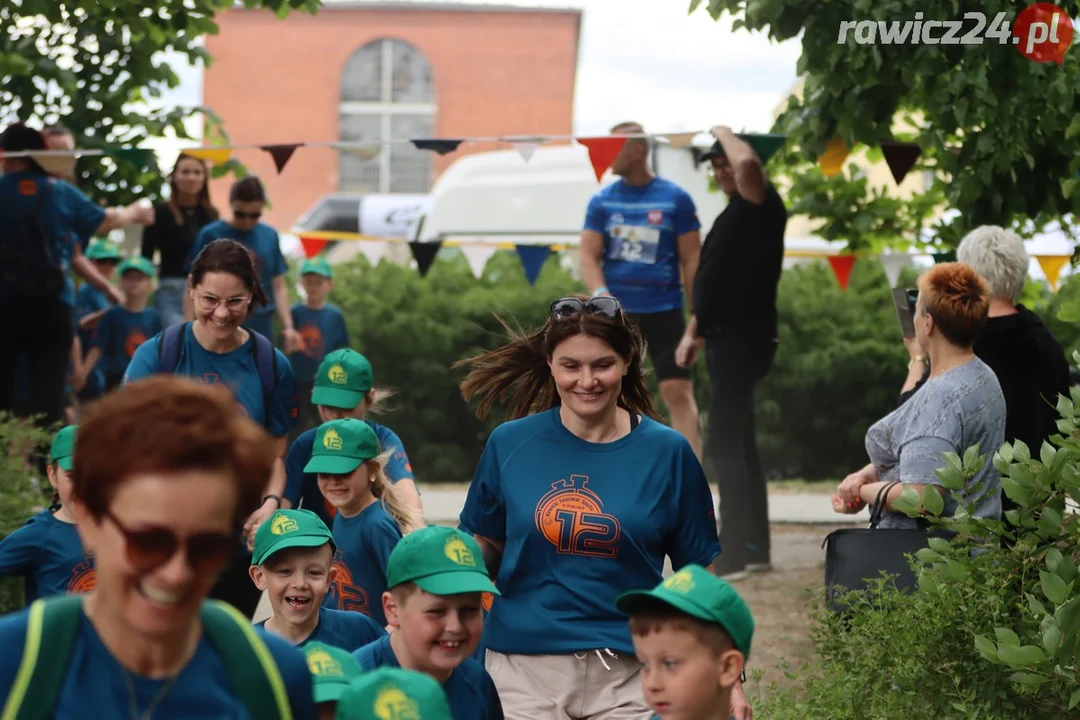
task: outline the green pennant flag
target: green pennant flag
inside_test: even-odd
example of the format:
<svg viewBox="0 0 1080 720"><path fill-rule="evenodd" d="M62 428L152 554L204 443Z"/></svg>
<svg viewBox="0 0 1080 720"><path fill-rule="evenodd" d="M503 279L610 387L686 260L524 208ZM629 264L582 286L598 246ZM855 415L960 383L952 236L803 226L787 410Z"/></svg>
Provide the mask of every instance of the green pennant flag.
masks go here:
<svg viewBox="0 0 1080 720"><path fill-rule="evenodd" d="M151 155L151 151L147 149L135 148L106 147L102 150L106 154L128 163L140 170L145 169L149 164Z"/></svg>
<svg viewBox="0 0 1080 720"><path fill-rule="evenodd" d="M761 160L762 164L767 164L769 160L783 145L786 140L786 136L777 134L739 134L738 136L746 142L751 145Z"/></svg>
<svg viewBox="0 0 1080 720"><path fill-rule="evenodd" d="M950 262L956 262L957 258L955 250L950 250L945 252L935 253L932 254L935 264Z"/></svg>

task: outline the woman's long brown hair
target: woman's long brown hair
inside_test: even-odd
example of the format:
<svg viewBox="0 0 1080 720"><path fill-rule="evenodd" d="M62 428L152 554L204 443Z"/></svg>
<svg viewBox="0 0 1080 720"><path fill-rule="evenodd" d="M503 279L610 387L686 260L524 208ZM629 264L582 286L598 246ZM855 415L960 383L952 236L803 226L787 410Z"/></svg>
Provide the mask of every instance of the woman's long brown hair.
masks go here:
<svg viewBox="0 0 1080 720"><path fill-rule="evenodd" d="M178 199L179 193L175 179L175 175L184 160L200 163L204 173L204 182L203 186L196 196L197 204L202 207L211 221L219 219L219 213L210 200L209 191L209 184L210 176L207 163L200 158L181 153L178 157L172 171L169 176L170 196L167 205L173 216L178 226L183 226L184 222Z"/></svg>

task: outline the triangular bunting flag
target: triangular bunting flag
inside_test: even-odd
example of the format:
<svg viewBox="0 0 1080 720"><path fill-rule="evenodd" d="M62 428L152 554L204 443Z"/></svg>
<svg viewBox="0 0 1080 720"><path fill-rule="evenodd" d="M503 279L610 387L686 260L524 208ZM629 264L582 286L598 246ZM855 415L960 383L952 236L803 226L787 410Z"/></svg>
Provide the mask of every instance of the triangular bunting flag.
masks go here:
<svg viewBox="0 0 1080 720"><path fill-rule="evenodd" d="M146 149L138 148L114 148L111 147L102 149L107 154L129 163L140 170L145 169L149 163L151 158L151 151ZM72 163L74 163L74 157L71 157Z"/></svg>
<svg viewBox="0 0 1080 720"><path fill-rule="evenodd" d="M408 243L418 267L421 277L425 277L433 264L442 243L441 239L435 241L427 242L413 241Z"/></svg>
<svg viewBox="0 0 1080 720"><path fill-rule="evenodd" d="M784 144L787 136L774 134L740 134L738 136L750 145L761 160L762 165L767 164L769 160Z"/></svg>
<svg viewBox="0 0 1080 720"><path fill-rule="evenodd" d="M445 155L455 151L464 140L462 139L412 139L411 142L417 149L434 151L440 155Z"/></svg>
<svg viewBox="0 0 1080 720"><path fill-rule="evenodd" d="M550 246L546 245L519 245L515 246L523 267L526 277L531 285L535 285L542 268L546 260L550 253Z"/></svg>
<svg viewBox="0 0 1080 720"><path fill-rule="evenodd" d="M857 258L853 255L839 255L835 256L828 256L828 260L830 264L842 291L846 291L850 277L851 272Z"/></svg>
<svg viewBox="0 0 1080 720"><path fill-rule="evenodd" d="M232 150L229 148L191 148L180 151L184 154L204 160L212 164L218 165L226 163L231 158Z"/></svg>
<svg viewBox="0 0 1080 720"><path fill-rule="evenodd" d="M957 258L955 250L951 250L943 252L930 254L934 260L935 264L951 262L956 262Z"/></svg>
<svg viewBox="0 0 1080 720"><path fill-rule="evenodd" d="M523 141L512 143L514 147L525 161L528 163L533 155L540 146L540 144L535 142L528 142Z"/></svg>
<svg viewBox="0 0 1080 720"><path fill-rule="evenodd" d="M372 161L379 157L382 151L382 145L353 145L346 143L337 143L332 145L334 149L340 152L349 154L356 158L361 162L367 162Z"/></svg>
<svg viewBox="0 0 1080 720"><path fill-rule="evenodd" d="M294 152L302 144L280 144L278 145L272 145L262 146L261 149L269 153L274 161L278 174L280 174L292 156Z"/></svg>
<svg viewBox="0 0 1080 720"><path fill-rule="evenodd" d="M913 143L908 143L889 141L882 141L880 145L886 162L894 178L895 182L899 185L918 160L921 154L921 150L919 146Z"/></svg>
<svg viewBox="0 0 1080 720"><path fill-rule="evenodd" d="M460 248L465 257L472 272L475 278L480 279L482 278L487 263L497 250L496 246L489 244L477 244L473 245L464 245Z"/></svg>
<svg viewBox="0 0 1080 720"><path fill-rule="evenodd" d="M889 288L897 288L899 281L899 277L902 270L908 263L909 259L908 255L899 253L893 253L889 254L883 254L879 256L880 261L888 280Z"/></svg>
<svg viewBox="0 0 1080 720"><path fill-rule="evenodd" d="M77 160L77 156L73 154L69 155L60 155L29 153L29 158L33 160L43 169L49 174L61 178L68 178L73 177ZM144 164L137 166L140 170L145 168L145 161ZM2 156L2 151L0 151L0 156Z"/></svg>
<svg viewBox="0 0 1080 720"><path fill-rule="evenodd" d="M818 158L818 162L825 177L830 178L836 176L841 172L844 163L848 156L849 151L841 139L835 138L830 140L824 153Z"/></svg>
<svg viewBox="0 0 1080 720"><path fill-rule="evenodd" d="M657 136L665 139L672 148L684 147L690 144L695 137L700 133L696 132L686 132L684 133L669 133Z"/></svg>
<svg viewBox="0 0 1080 720"><path fill-rule="evenodd" d="M1060 274L1062 270L1070 260L1072 256L1066 255L1038 255L1036 258L1047 280L1055 292L1057 291Z"/></svg>
<svg viewBox="0 0 1080 720"><path fill-rule="evenodd" d="M593 137L591 138L576 138L577 142L587 147L591 163L599 183L606 171L610 168L626 141L626 137Z"/></svg>
<svg viewBox="0 0 1080 720"><path fill-rule="evenodd" d="M300 241L306 257L312 258L318 255L326 246L330 242L327 239L306 237L301 236Z"/></svg>
<svg viewBox="0 0 1080 720"><path fill-rule="evenodd" d="M388 244L386 241L376 240L366 241L368 240L359 241L359 249L372 267L378 266L384 254Z"/></svg>

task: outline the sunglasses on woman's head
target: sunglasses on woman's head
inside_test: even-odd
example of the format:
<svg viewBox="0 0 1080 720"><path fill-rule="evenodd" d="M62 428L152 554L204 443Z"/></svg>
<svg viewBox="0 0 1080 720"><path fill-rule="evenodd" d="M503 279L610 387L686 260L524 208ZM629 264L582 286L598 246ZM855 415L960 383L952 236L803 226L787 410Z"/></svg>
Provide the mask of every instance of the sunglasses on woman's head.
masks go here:
<svg viewBox="0 0 1080 720"><path fill-rule="evenodd" d="M103 515L113 523L125 538L126 554L129 563L140 573L153 571L169 562L183 545L187 565L197 574L218 572L226 565L236 551L239 535L232 533L209 532L192 535L182 539L171 530L156 525L133 530L126 527L110 512L106 511Z"/></svg>
<svg viewBox="0 0 1080 720"><path fill-rule="evenodd" d="M602 317L609 320L617 320L622 312L621 306L616 298L608 296L599 296L586 301L573 297L568 297L557 300L550 305L550 317L554 320L560 320L579 316L583 312Z"/></svg>

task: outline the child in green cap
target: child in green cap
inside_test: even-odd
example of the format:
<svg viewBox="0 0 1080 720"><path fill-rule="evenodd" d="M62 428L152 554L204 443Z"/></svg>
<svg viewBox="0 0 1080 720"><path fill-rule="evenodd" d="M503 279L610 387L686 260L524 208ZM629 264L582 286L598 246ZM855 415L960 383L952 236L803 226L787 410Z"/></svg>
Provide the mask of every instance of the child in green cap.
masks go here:
<svg viewBox="0 0 1080 720"><path fill-rule="evenodd" d="M381 454L377 436L369 425L357 419L348 418L325 423L317 429L313 450L303 471L317 476L320 493L337 510L333 522L333 538L338 550L334 560L335 573L329 605L338 609L365 613L385 627L381 597L386 588L386 567L391 552L403 535L418 527L420 520L387 478L384 470L385 454Z"/></svg>
<svg viewBox="0 0 1080 720"><path fill-rule="evenodd" d="M89 281L81 284L75 296L74 316L77 332L73 342L70 376L73 390L75 380L91 344L91 336L104 314L112 304L123 299L117 290L112 298ZM123 257L117 245L107 240L94 240L86 250L85 256L104 279L110 280ZM77 392L78 401L85 403L99 397L105 390L105 378L100 367L86 374L81 391Z"/></svg>
<svg viewBox="0 0 1080 720"><path fill-rule="evenodd" d="M337 714L338 704L344 692L349 686L351 682L362 675L362 670L350 653L336 647L317 642L308 642L303 649L312 677L314 701L317 707L319 720L334 720Z"/></svg>
<svg viewBox="0 0 1080 720"><path fill-rule="evenodd" d="M149 338L153 337L162 331L158 313L148 307L149 296L153 289L154 267L146 258L138 256L124 260L117 269L120 287L126 297L122 304L108 308L90 337L90 345L83 362L73 378L73 385L77 393L84 387L88 376L101 361L104 374L106 392L120 386L128 365L137 348Z"/></svg>
<svg viewBox="0 0 1080 720"><path fill-rule="evenodd" d="M94 588L96 578L92 559L86 555L76 529L72 505L72 472L74 468L74 453L77 428L72 424L61 429L53 439L47 469L49 482L53 489L53 502L50 508L30 518L27 524L0 541L0 576L18 575L25 578L25 601L27 605L39 598L65 594L86 592Z"/></svg>
<svg viewBox="0 0 1080 720"><path fill-rule="evenodd" d="M333 286L333 273L330 265L323 256L305 260L301 268L301 282L305 296L304 301L292 306L291 311L294 327L300 335L305 346L288 356L297 379L297 388L299 399L299 421L290 436L290 445L302 432L320 424L319 414L311 401L311 396L318 367L327 353L349 347L349 338L343 314L338 307L326 301Z"/></svg>
<svg viewBox="0 0 1080 720"><path fill-rule="evenodd" d="M332 562L335 550L331 533L324 523L313 513L302 510L278 510L256 530L250 575L259 590L267 592L273 612L272 618L256 625L303 648L312 643L330 645L350 652L387 634L382 626L364 614L347 612L322 607L334 575Z"/></svg>
<svg viewBox="0 0 1080 720"><path fill-rule="evenodd" d="M641 673L645 700L661 718L678 718L688 720L721 720L730 717L732 688L739 683L749 656L754 628L754 620L746 603L732 586L699 565L688 565L654 588L624 593L615 601L618 609L630 615L629 624L637 656L643 665Z"/></svg>
<svg viewBox="0 0 1080 720"><path fill-rule="evenodd" d="M348 418L353 418L364 422L374 431L381 452L388 453L384 467L387 479L394 485L398 492L418 513L422 512L420 500L409 461L401 440L391 429L366 419L367 414L376 403L376 396L381 392L374 387L372 366L365 356L353 349L343 349L329 353L319 365L315 378L311 398L323 422ZM290 447L286 460L287 482L283 497L295 506L301 506L317 513L328 525L332 524L336 508L321 494L315 474L305 471L306 464L310 461L315 443L316 429L303 432Z"/></svg>
<svg viewBox="0 0 1080 720"><path fill-rule="evenodd" d="M336 720L369 720L376 718L391 720L460 720L451 711L445 692L435 680L421 673L397 668L383 668L365 673L350 683L338 702Z"/></svg>
<svg viewBox="0 0 1080 720"><path fill-rule="evenodd" d="M382 597L384 611L393 630L390 635L358 650L354 655L365 671L380 667L401 667L425 673L442 684L456 720L503 720L503 711L494 683L483 666L472 656L480 642L483 628L482 593L499 594L485 568L480 547L472 536L452 527L430 526L405 536L391 553L387 567L387 590Z"/></svg>

